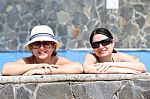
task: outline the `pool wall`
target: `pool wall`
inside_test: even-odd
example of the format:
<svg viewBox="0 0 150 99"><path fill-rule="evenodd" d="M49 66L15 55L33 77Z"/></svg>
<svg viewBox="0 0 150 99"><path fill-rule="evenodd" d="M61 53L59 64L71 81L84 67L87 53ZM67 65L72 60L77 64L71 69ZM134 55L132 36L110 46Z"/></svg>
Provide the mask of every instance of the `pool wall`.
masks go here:
<svg viewBox="0 0 150 99"><path fill-rule="evenodd" d="M0 0L0 51L14 51L23 50L23 47L29 38L30 30L33 26L37 25L44 24L51 26L55 34L57 39L62 43L61 49L67 50L71 48L71 49L86 48L91 48L89 41L89 37L92 31L96 27L106 27L111 31L115 38L116 44L116 48L150 48L150 33L149 35L150 27L150 10L149 12L150 7L149 0L118 0L119 2L118 9L110 8L106 8L110 3L107 4L107 2L112 0L60 0L62 1L56 0L19 0L21 1L13 0Z"/></svg>
<svg viewBox="0 0 150 99"><path fill-rule="evenodd" d="M149 73L145 73L143 74L92 74L69 74L49 75L44 75L24 76L1 76L0 79L0 87L1 85L0 95L1 99L149 99L150 93L150 88L149 90L150 84L150 75Z"/></svg>

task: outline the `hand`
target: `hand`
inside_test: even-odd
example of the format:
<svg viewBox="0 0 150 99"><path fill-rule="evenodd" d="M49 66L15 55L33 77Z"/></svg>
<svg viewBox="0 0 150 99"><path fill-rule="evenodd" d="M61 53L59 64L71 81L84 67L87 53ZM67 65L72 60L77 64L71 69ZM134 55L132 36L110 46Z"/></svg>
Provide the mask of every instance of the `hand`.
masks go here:
<svg viewBox="0 0 150 99"><path fill-rule="evenodd" d="M59 66L57 65L51 65L43 63L41 63L38 67L38 68L30 70L23 74L24 75L28 75L41 74L52 74L52 69L58 69Z"/></svg>
<svg viewBox="0 0 150 99"><path fill-rule="evenodd" d="M39 65L38 63L35 69L46 68L58 68L60 66L52 64L50 65L51 64L41 63Z"/></svg>
<svg viewBox="0 0 150 99"><path fill-rule="evenodd" d="M95 69L101 73L106 73L104 72L108 70L107 69L111 67L111 63L107 62L103 63L97 63L93 65L97 68Z"/></svg>
<svg viewBox="0 0 150 99"><path fill-rule="evenodd" d="M52 75L52 71L55 67L55 69L58 69L59 66L57 65L52 65L46 64L42 64L45 71L45 73L46 71L49 75L51 73ZM47 72L47 71L48 71L49 72Z"/></svg>
<svg viewBox="0 0 150 99"><path fill-rule="evenodd" d="M35 69L43 69L44 67L45 71L49 71L47 72L48 74L52 73L52 69L59 69L57 68L61 66L57 65L55 65L51 64L51 65L44 63L38 64L38 67Z"/></svg>
<svg viewBox="0 0 150 99"><path fill-rule="evenodd" d="M142 72L132 69L126 68L114 66L112 66L109 68L104 72L101 73L110 73L117 74L115 73L120 74L138 74Z"/></svg>
<svg viewBox="0 0 150 99"><path fill-rule="evenodd" d="M23 74L24 76L37 74L42 74L40 75L45 74L46 74L45 69L41 68L42 69L34 69L30 70Z"/></svg>

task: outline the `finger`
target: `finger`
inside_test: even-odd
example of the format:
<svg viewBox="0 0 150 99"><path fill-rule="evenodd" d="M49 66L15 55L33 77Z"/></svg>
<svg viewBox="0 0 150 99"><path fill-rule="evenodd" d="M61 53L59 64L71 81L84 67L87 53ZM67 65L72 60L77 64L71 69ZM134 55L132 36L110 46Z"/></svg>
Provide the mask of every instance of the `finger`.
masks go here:
<svg viewBox="0 0 150 99"><path fill-rule="evenodd" d="M27 72L22 75L27 76L33 75L31 72Z"/></svg>
<svg viewBox="0 0 150 99"><path fill-rule="evenodd" d="M111 65L106 65L104 69L101 71L104 73L107 71L110 66Z"/></svg>
<svg viewBox="0 0 150 99"><path fill-rule="evenodd" d="M104 64L100 69L99 71L101 72L105 72L104 71L106 67Z"/></svg>
<svg viewBox="0 0 150 99"><path fill-rule="evenodd" d="M100 69L104 66L103 65L102 63L101 65L97 66L96 70L100 72L103 71Z"/></svg>
<svg viewBox="0 0 150 99"><path fill-rule="evenodd" d="M25 76L27 76L29 72L28 71L23 74Z"/></svg>
<svg viewBox="0 0 150 99"><path fill-rule="evenodd" d="M52 66L52 68L54 68L58 69L58 66Z"/></svg>
<svg viewBox="0 0 150 99"><path fill-rule="evenodd" d="M99 66L100 64L101 63L98 63L94 64L94 66Z"/></svg>
<svg viewBox="0 0 150 99"><path fill-rule="evenodd" d="M54 68L53 65L48 65L45 70L46 71L48 71L47 74L51 74L52 72L52 68ZM55 68L56 68L56 67L55 66Z"/></svg>
<svg viewBox="0 0 150 99"><path fill-rule="evenodd" d="M27 73L24 73L23 76L27 76Z"/></svg>
<svg viewBox="0 0 150 99"><path fill-rule="evenodd" d="M135 70L133 70L132 73L135 74L140 74L142 72Z"/></svg>
<svg viewBox="0 0 150 99"><path fill-rule="evenodd" d="M47 72L50 67L46 65L45 64L44 69L45 74L48 74L48 72Z"/></svg>

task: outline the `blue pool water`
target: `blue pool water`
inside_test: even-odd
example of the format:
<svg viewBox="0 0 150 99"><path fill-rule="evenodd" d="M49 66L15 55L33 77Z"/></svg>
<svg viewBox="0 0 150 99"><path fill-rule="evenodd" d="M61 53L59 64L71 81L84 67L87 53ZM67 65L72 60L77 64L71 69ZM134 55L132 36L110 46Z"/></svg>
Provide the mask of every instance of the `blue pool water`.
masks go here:
<svg viewBox="0 0 150 99"><path fill-rule="evenodd" d="M30 52L15 51L13 52L1 52L0 55L0 70L1 70L4 63L12 61L16 61L17 59L22 58L28 56L32 55L31 54ZM72 50L70 51L59 51L57 52L59 56L62 56L70 59L74 61L79 61L77 62L83 63L84 58L85 54L91 52L91 50L79 50L81 51L77 50ZM120 52L126 53L130 55L133 55L139 57L140 61L144 63L148 71L150 71L150 61L149 63L150 57L150 51L141 50L137 51L137 50L135 51L120 51Z"/></svg>

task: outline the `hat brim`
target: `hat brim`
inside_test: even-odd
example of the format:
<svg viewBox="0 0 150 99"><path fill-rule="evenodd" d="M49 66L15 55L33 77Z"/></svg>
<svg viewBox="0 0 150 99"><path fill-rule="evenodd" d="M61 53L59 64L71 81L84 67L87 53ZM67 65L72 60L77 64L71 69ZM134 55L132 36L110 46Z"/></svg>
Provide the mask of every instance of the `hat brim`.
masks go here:
<svg viewBox="0 0 150 99"><path fill-rule="evenodd" d="M56 40L52 38L48 37L37 37L33 39L25 44L24 49L26 51L30 51L29 44L30 44L37 41L52 41L56 43L56 49L59 49L61 45L60 42L59 42Z"/></svg>

